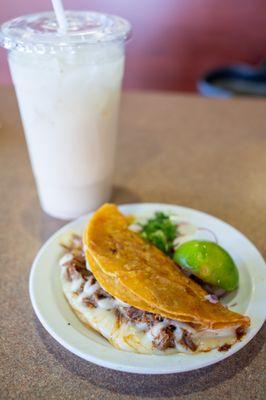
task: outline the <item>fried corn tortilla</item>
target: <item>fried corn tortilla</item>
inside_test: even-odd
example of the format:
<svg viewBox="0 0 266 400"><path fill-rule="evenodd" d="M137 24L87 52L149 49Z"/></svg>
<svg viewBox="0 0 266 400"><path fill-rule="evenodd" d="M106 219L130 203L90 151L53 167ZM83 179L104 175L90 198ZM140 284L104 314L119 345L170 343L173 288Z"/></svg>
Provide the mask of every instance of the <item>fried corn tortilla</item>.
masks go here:
<svg viewBox="0 0 266 400"><path fill-rule="evenodd" d="M147 303L142 299L139 298L125 286L119 282L117 278L105 274L89 254L87 254L87 259L89 262L90 268L94 275L97 280L101 286L103 288L109 293L113 296L130 305L139 309L156 314L159 310ZM164 317L172 319L173 315L169 313L165 312ZM184 317L183 322L191 322L191 318Z"/></svg>
<svg viewBox="0 0 266 400"><path fill-rule="evenodd" d="M196 283L182 273L171 259L154 246L146 242L136 233L129 230L127 220L114 204L104 204L93 216L84 233L83 240L86 256L90 263L93 272L103 287L113 296L144 311L150 311L175 320L194 323L204 328L218 329L235 325L249 327L249 318L229 310L219 303L213 304L204 298L208 294Z"/></svg>
<svg viewBox="0 0 266 400"><path fill-rule="evenodd" d="M125 286L115 277L105 274L91 256L87 252L87 261L89 262L90 268L94 275L97 280L101 286L103 288L109 293L113 296L130 305L144 311L150 312L155 314L158 313L158 309L147 303L142 299L138 298L134 293ZM163 317L173 319L174 315L170 313L165 312ZM191 322L191 317L185 317L181 320L184 322ZM197 321L193 321L195 325L202 326Z"/></svg>

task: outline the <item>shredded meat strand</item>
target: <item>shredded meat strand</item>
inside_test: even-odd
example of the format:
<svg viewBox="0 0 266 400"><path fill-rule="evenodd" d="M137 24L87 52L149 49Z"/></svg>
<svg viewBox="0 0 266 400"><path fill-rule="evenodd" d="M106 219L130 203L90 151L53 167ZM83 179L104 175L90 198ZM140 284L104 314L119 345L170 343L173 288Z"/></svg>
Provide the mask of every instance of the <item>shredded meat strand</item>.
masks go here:
<svg viewBox="0 0 266 400"><path fill-rule="evenodd" d="M171 325L161 329L160 333L154 338L152 342L153 346L159 350L165 350L168 348L175 348L175 341L173 332L173 328L175 329L175 327L173 327Z"/></svg>
<svg viewBox="0 0 266 400"><path fill-rule="evenodd" d="M90 297L83 298L82 302L84 302L82 303L90 308L95 308L97 307L97 303L93 297L92 296Z"/></svg>
<svg viewBox="0 0 266 400"><path fill-rule="evenodd" d="M186 329L185 331L184 329L183 334L181 341L181 345L182 344L186 347L190 349L190 350L194 352L196 351L198 346L194 343L191 337L191 335Z"/></svg>
<svg viewBox="0 0 266 400"><path fill-rule="evenodd" d="M231 345L229 344L225 344L221 346L218 348L219 353L220 352L223 352L228 351L231 347Z"/></svg>
<svg viewBox="0 0 266 400"><path fill-rule="evenodd" d="M153 326L156 322L160 322L164 319L162 317L156 314L151 313L147 312L137 309L134 307L128 307L124 309L123 315L124 319L126 319L132 321L136 323L143 323L147 325L147 328Z"/></svg>
<svg viewBox="0 0 266 400"><path fill-rule="evenodd" d="M67 272L67 277L69 281L72 281L76 279L80 279L81 277L81 275L73 265L69 265L66 270Z"/></svg>
<svg viewBox="0 0 266 400"><path fill-rule="evenodd" d="M241 340L241 339L245 334L245 329L241 326L236 329L236 334L237 340Z"/></svg>

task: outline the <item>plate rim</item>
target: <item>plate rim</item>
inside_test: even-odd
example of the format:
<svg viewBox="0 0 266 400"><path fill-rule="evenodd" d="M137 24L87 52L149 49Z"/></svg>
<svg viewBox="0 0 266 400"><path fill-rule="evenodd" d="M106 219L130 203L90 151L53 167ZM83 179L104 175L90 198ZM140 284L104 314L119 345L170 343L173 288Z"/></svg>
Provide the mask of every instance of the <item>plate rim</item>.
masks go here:
<svg viewBox="0 0 266 400"><path fill-rule="evenodd" d="M179 369L169 368L165 368L161 371L156 368L150 368L147 371L147 367L132 365L127 365L126 367L118 362L104 359L100 357L96 357L91 354L85 353L74 347L73 347L52 328L40 311L34 294L34 276L40 260L43 255L49 248L56 238L69 229L74 225L81 224L86 218L90 218L94 211L68 222L55 232L42 244L35 257L30 270L29 279L29 293L32 306L35 313L41 324L54 339L65 348L72 353L85 360L100 366L115 370L132 373L143 374L163 374L180 373L200 369L224 360L237 352L246 346L250 342L263 326L266 316L266 309L265 314L252 330L247 341L238 342L226 353L220 353L222 356L200 362L202 363L198 366L193 367L193 363L186 368ZM121 209L146 207L151 208L174 208L180 211L184 210L191 213L199 214L203 217L211 218L213 221L224 224L225 227L230 229L235 234L240 235L240 238L246 240L254 253L255 252L260 262L265 265L265 261L262 255L250 239L233 226L226 222L214 216L203 211L187 207L176 205L178 204L160 203L147 202L143 203L129 203L116 205ZM155 357L188 356L185 354L161 355L148 355L133 353L122 351L123 353L137 357ZM202 352L196 355L189 355L189 357L201 356ZM120 352L113 347L109 350ZM214 354L213 352L203 354ZM101 346L101 344L96 344Z"/></svg>

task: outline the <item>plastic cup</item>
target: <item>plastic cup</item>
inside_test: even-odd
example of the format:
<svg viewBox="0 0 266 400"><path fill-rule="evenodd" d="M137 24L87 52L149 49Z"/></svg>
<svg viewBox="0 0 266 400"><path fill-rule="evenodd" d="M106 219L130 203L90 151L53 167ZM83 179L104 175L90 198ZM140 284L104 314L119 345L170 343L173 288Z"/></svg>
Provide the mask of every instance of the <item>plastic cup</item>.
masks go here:
<svg viewBox="0 0 266 400"><path fill-rule="evenodd" d="M119 17L93 12L82 12L66 11L68 29L66 34L60 34L54 13L40 13L17 18L2 25L0 42L8 51L8 59L12 77L16 92L33 171L42 208L47 213L58 218L69 219L74 218L94 209L110 198L114 165L121 86L123 76L125 55L124 46L131 30L130 23Z"/></svg>

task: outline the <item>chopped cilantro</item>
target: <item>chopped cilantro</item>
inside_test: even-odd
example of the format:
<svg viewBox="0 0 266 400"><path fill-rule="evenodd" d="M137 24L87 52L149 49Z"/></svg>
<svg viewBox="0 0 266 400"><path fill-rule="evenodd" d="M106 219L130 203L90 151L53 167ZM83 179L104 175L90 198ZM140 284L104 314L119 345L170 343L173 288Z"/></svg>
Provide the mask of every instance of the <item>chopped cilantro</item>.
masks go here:
<svg viewBox="0 0 266 400"><path fill-rule="evenodd" d="M153 244L166 254L171 255L173 251L173 242L177 235L177 227L170 219L170 217L162 212L156 212L154 218L149 219L146 223L142 225L141 236L146 240Z"/></svg>

